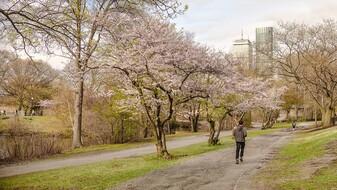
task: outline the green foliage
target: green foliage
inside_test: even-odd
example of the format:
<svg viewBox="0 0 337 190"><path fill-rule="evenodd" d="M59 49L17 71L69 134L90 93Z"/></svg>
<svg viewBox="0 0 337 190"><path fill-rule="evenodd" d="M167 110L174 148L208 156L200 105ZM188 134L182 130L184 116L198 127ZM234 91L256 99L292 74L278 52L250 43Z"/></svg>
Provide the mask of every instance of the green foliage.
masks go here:
<svg viewBox="0 0 337 190"><path fill-rule="evenodd" d="M113 88L113 96L108 98L100 98L94 101L93 106L92 104L91 110L95 112L100 121L104 123L106 128L110 128L112 136L112 142L117 143L123 143L129 139L136 138L140 137L135 137L137 132L142 129L138 127L141 126L139 119L139 115L138 111L134 108L127 107L123 107L120 103L122 101L126 101L131 97L124 94L119 90L117 88Z"/></svg>
<svg viewBox="0 0 337 190"><path fill-rule="evenodd" d="M181 126L181 124L175 120L171 120L170 122L169 120L169 125L171 130L176 130L180 128Z"/></svg>

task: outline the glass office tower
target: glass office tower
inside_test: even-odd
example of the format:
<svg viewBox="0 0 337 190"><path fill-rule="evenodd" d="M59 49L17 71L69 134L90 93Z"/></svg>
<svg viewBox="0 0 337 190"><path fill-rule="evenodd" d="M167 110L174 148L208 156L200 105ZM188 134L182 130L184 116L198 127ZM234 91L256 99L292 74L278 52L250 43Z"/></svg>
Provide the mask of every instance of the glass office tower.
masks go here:
<svg viewBox="0 0 337 190"><path fill-rule="evenodd" d="M263 27L259 28L256 28L256 67L261 69L262 68L269 67L273 66L273 27Z"/></svg>

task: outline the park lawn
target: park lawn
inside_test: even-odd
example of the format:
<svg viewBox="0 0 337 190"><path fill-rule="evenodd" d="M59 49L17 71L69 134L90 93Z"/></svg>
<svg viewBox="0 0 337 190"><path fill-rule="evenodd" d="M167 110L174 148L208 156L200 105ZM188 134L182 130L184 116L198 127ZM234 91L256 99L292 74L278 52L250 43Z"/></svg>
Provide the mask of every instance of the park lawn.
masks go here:
<svg viewBox="0 0 337 190"><path fill-rule="evenodd" d="M220 137L220 144L213 146L208 146L207 143L201 143L192 145L185 147L169 150L171 154L175 155L174 159L167 160L156 157L156 154L149 154L143 156L119 159L92 164L64 168L38 172L4 178L0 179L0 189L104 189L108 187L112 187L118 185L118 184L142 175L150 171L156 170L172 166L185 160L194 157L199 156L204 153L230 147L234 145L234 141L231 136ZM276 127L276 129L264 130L253 130L248 132L250 137L268 134L281 129Z"/></svg>
<svg viewBox="0 0 337 190"><path fill-rule="evenodd" d="M34 132L37 132L49 134L53 134L57 133L58 134L71 135L71 127L67 127L62 124L62 123L58 118L49 116L24 116L22 117L7 117L4 119L2 119L1 124L2 124L0 129L1 131L5 131L9 130L9 126L16 126L25 127L26 130Z"/></svg>
<svg viewBox="0 0 337 190"><path fill-rule="evenodd" d="M315 159L323 158L322 156L328 153L337 155L337 149L327 150L327 144L333 147L337 147L337 131L336 126L332 128L328 128L311 132L302 132L295 140L284 146L274 160L267 164L265 168L261 170L255 179L258 183L263 184L268 187L274 189L332 189L337 187L337 160L332 161L329 166L318 169L310 175L306 176L304 167L311 167L307 163Z"/></svg>

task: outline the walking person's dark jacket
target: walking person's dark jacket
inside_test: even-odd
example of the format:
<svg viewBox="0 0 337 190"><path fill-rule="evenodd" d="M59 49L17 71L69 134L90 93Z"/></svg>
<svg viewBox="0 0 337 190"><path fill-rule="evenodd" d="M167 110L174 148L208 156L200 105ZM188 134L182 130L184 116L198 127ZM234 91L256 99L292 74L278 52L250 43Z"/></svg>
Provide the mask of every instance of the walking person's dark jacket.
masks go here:
<svg viewBox="0 0 337 190"><path fill-rule="evenodd" d="M243 125L239 125L233 129L233 135L234 137L236 142L245 142L245 137L247 137L247 132L246 128L243 127Z"/></svg>

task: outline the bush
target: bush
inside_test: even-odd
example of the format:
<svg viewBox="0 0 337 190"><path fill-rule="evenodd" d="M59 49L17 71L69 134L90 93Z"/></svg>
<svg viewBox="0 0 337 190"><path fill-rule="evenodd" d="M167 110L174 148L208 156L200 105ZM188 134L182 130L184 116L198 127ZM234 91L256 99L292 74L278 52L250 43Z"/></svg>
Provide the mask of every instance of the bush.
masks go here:
<svg viewBox="0 0 337 190"><path fill-rule="evenodd" d="M66 139L60 134L48 134L40 133L29 131L27 127L21 122L16 118L8 122L8 132L4 133L1 137L4 143L0 149L0 161L3 162L21 161L36 158L40 158L60 153L62 151L70 148L71 144L70 139Z"/></svg>
<svg viewBox="0 0 337 190"><path fill-rule="evenodd" d="M136 120L134 120L130 117L126 116L122 114L118 117L111 117L110 120L100 118L97 112L86 111L83 124L83 134L84 144L87 146L91 145L108 144L118 144L133 141L138 141L143 138L144 134L144 127Z"/></svg>

